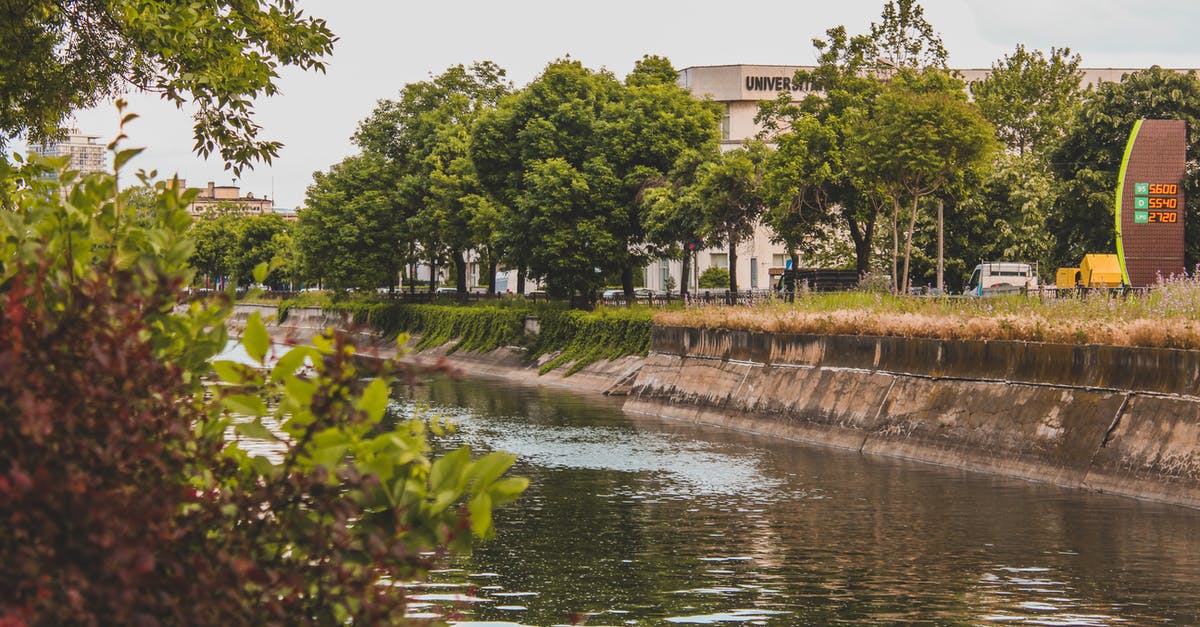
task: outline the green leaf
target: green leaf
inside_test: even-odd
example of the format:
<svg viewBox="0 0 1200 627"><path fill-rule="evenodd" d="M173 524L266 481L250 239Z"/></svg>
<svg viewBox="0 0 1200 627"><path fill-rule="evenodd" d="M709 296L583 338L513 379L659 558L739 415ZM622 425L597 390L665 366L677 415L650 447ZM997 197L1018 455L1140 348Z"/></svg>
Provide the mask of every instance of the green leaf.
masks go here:
<svg viewBox="0 0 1200 627"><path fill-rule="evenodd" d="M522 477L510 477L499 480L493 484L489 492L493 501L493 505L498 507L515 501L527 488L529 484L529 479Z"/></svg>
<svg viewBox="0 0 1200 627"><path fill-rule="evenodd" d="M234 413L254 417L260 417L267 414L267 410L266 405L262 399L256 396L248 394L239 394L223 398L221 403L230 411Z"/></svg>
<svg viewBox="0 0 1200 627"><path fill-rule="evenodd" d="M221 360L212 362L213 369L221 380L228 383L239 384L246 382L249 377L246 366L243 364L227 360Z"/></svg>
<svg viewBox="0 0 1200 627"><path fill-rule="evenodd" d="M313 449L309 451L309 456L314 463L329 468L337 467L344 460L346 453L350 447L345 443L341 443Z"/></svg>
<svg viewBox="0 0 1200 627"><path fill-rule="evenodd" d="M434 462L430 472L429 483L431 492L439 494L465 480L464 471L470 462L471 447L463 446L445 455Z"/></svg>
<svg viewBox="0 0 1200 627"><path fill-rule="evenodd" d="M492 452L475 461L470 469L474 479L471 489L472 493L477 493L488 490L495 481L515 462L516 456L508 453L500 452Z"/></svg>
<svg viewBox="0 0 1200 627"><path fill-rule="evenodd" d="M285 385L285 389L289 398L300 407L305 407L311 404L312 399L316 391L317 387L314 383L293 377L286 380Z"/></svg>
<svg viewBox="0 0 1200 627"><path fill-rule="evenodd" d="M260 364L264 363L267 350L270 345L270 339L263 322L260 313L256 311L251 314L243 334L242 342L249 356Z"/></svg>
<svg viewBox="0 0 1200 627"><path fill-rule="evenodd" d="M237 423L234 428L235 432L239 435L255 439L274 442L280 441L280 438L266 427L260 420Z"/></svg>
<svg viewBox="0 0 1200 627"><path fill-rule="evenodd" d="M389 399L389 388L386 382L380 378L376 378L369 384L363 392L358 404L359 408L367 412L371 423L376 423L381 419L387 407Z"/></svg>
<svg viewBox="0 0 1200 627"><path fill-rule="evenodd" d="M277 381L288 375L292 375L304 365L305 360L309 357L312 350L306 347L294 347L288 351L277 360L271 371L271 378Z"/></svg>
<svg viewBox="0 0 1200 627"><path fill-rule="evenodd" d="M134 149L128 149L117 152L114 157L114 170L118 171L122 169L125 163L145 150L142 148L136 148Z"/></svg>
<svg viewBox="0 0 1200 627"><path fill-rule="evenodd" d="M268 263L264 262L256 265L253 271L253 275L255 283L262 283L266 278L269 271Z"/></svg>
<svg viewBox="0 0 1200 627"><path fill-rule="evenodd" d="M491 497L486 493L481 493L472 498L468 505L468 509L470 516L470 522L473 533L480 538L489 538L494 534L492 514L493 508Z"/></svg>

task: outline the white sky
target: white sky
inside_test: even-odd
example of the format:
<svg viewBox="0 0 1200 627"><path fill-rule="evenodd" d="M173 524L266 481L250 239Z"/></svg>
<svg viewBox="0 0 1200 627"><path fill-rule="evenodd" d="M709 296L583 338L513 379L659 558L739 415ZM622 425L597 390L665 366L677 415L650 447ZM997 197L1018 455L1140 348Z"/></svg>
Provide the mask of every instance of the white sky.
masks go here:
<svg viewBox="0 0 1200 627"><path fill-rule="evenodd" d="M802 65L815 61L811 40L833 25L845 25L851 34L864 32L878 18L884 0L795 0L791 2L687 0L617 0L582 2L575 0L440 1L402 2L398 0L298 0L308 14L324 17L339 38L326 75L287 71L278 82L283 94L257 104L262 136L285 144L276 163L245 172L237 183L246 192L274 197L279 208L302 206L313 171L324 170L356 150L349 140L358 122L370 113L378 99L394 98L404 84L426 79L455 64L487 59L504 67L518 87L533 79L551 60L568 55L592 68L606 67L622 78L643 54L666 55L677 68L740 63ZM1195 0L923 0L926 17L941 34L954 68L987 67L1022 43L1028 48L1068 47L1082 55L1084 67L1200 67L1200 39L1193 38L1200 20L1200 3ZM146 146L146 152L132 162L132 168L157 169L162 179L176 172L192 186L233 184L232 176L218 160L201 160L192 153L191 116L146 95L127 97L141 118L126 129L131 146ZM81 131L109 138L116 133L116 110L109 103L76 115Z"/></svg>

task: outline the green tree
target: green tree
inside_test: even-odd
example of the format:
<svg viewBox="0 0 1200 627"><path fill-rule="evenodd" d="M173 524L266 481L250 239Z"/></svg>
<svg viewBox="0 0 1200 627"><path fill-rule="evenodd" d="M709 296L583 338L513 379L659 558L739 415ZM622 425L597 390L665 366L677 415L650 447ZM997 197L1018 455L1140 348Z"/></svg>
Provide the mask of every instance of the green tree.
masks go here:
<svg viewBox="0 0 1200 627"><path fill-rule="evenodd" d="M897 275L894 260L895 289L907 292L914 231L922 199L958 182L967 171L984 167L990 160L995 142L992 128L975 107L967 102L962 82L936 69L920 74L903 72L895 76L877 100L870 119L860 119L854 135L848 141L848 162L861 178L876 181L893 201L893 223L899 222L902 201L909 203L908 220L904 241L904 261L901 273ZM897 242L898 230L894 228L893 242ZM893 249L896 260L897 244Z"/></svg>
<svg viewBox="0 0 1200 627"><path fill-rule="evenodd" d="M681 273L678 282L681 294L688 294L691 271L692 254L701 243L704 236L704 216L703 203L699 194L698 175L703 165L716 159L719 153L714 147L708 150L692 150L681 154L672 170L662 180L660 184L649 187L643 192L641 200L644 204L647 235L651 253L659 257L681 257Z"/></svg>
<svg viewBox="0 0 1200 627"><path fill-rule="evenodd" d="M295 243L303 275L334 289L370 289L395 285L410 239L396 191L385 186L396 179L392 166L379 157L365 154L348 157L325 173L317 172L307 191L306 206L299 212Z"/></svg>
<svg viewBox="0 0 1200 627"><path fill-rule="evenodd" d="M728 245L729 291L737 292L737 246L751 235L765 207L762 195L762 181L764 173L764 165L770 151L762 142L749 142L745 147L722 154L718 159L703 166L699 176L699 195L703 202L706 239L710 242L722 242Z"/></svg>
<svg viewBox="0 0 1200 627"><path fill-rule="evenodd" d="M799 253L808 249L826 222L840 192L839 186L845 179L840 139L833 125L821 123L816 116L804 115L793 121L789 132L778 137L777 148L766 160L762 194L767 206L763 220L773 231L775 240L784 244L795 268L799 266Z"/></svg>
<svg viewBox="0 0 1200 627"><path fill-rule="evenodd" d="M598 260L619 258L621 244L608 226L609 218L594 201L589 181L595 176L579 170L562 158L552 158L536 162L527 175L526 192L518 201L517 212L530 218L527 228L534 234L538 245L531 250L527 258L532 275L545 278L548 293L555 298L581 297L589 300L604 283L604 268L596 265Z"/></svg>
<svg viewBox="0 0 1200 627"><path fill-rule="evenodd" d="M575 60L553 61L534 81L481 117L472 134L469 153L479 179L495 202L511 210L503 221L503 240L510 262L519 269L518 291L523 290L524 274L545 280L550 294L591 299L591 291L601 283L593 277L621 271L627 259L627 249L619 243L630 215L622 201L625 190L620 164L602 150L598 135L612 104L620 100L623 87L609 72L592 72ZM585 268L581 255L587 254L585 275L558 273L562 267ZM556 242L549 249L567 257L554 261L545 250L548 241Z"/></svg>
<svg viewBox="0 0 1200 627"><path fill-rule="evenodd" d="M237 239L237 217L231 213L198 218L193 221L188 232L194 244L194 249L189 262L214 287L222 281L230 278L233 272L230 264Z"/></svg>
<svg viewBox="0 0 1200 627"><path fill-rule="evenodd" d="M969 173L962 184L939 196L945 199L945 285L952 290L962 286L975 264L988 260L1037 262L1044 276L1053 270L1050 254L1054 235L1047 226L1047 219L1053 207L1055 180L1040 157L1030 154L1000 153L992 166L984 171ZM927 198L920 213L914 239L911 275L915 284L933 284L936 279L936 201Z"/></svg>
<svg viewBox="0 0 1200 627"><path fill-rule="evenodd" d="M250 284L254 269L261 264L281 266L285 263L290 251L285 247L290 238L288 225L280 216L273 214L239 216L235 223L235 239L230 254L228 265L237 283L244 286ZM275 289L280 289L285 281L285 274L277 270L269 273L262 282L266 285Z"/></svg>
<svg viewBox="0 0 1200 627"><path fill-rule="evenodd" d="M13 137L25 134L35 141L56 135L63 120L74 110L87 107L130 87L158 94L180 107L190 104L197 108L194 118L195 151L203 157L218 153L235 172L257 160L269 163L278 153L281 143L257 138L259 127L254 120L253 99L278 93L274 83L281 65L323 71L335 39L323 20L304 16L293 0L215 1L203 3L183 3L172 0L85 0L68 2L29 0L4 3L0 32L0 124L0 149Z"/></svg>
<svg viewBox="0 0 1200 627"><path fill-rule="evenodd" d="M881 77L889 77L895 72L908 69L936 68L945 70L948 56L940 37L931 24L925 20L923 7L915 0L888 0L883 6L880 22L873 22L870 27L869 44L863 52L868 66Z"/></svg>
<svg viewBox="0 0 1200 627"><path fill-rule="evenodd" d="M1182 119L1188 125L1187 174L1183 182L1186 197L1195 198L1200 193L1200 80L1193 72L1183 73L1156 67L1125 75L1120 82L1104 82L1086 94L1079 112L1068 126L1061 142L1050 154L1050 167L1060 182L1054 211L1048 222L1055 239L1053 259L1057 265L1072 266L1078 263L1084 254L1115 250L1114 213L1116 184L1124 149L1133 126L1138 119ZM1200 214L1195 203L1189 203L1186 219L1186 267L1193 267L1200 259Z"/></svg>
<svg viewBox="0 0 1200 627"><path fill-rule="evenodd" d="M456 65L430 80L406 85L397 100L381 101L371 115L360 123L354 139L363 150L388 160L399 177L397 184L410 233L421 243L422 252L433 265L449 260L455 268L459 293L464 293L468 290L465 253L469 250L489 246L494 250L496 242L480 240L473 209L484 208L475 198L485 193L478 180L467 152L472 128L482 112L493 107L511 88L503 69L485 60L468 66Z"/></svg>
<svg viewBox="0 0 1200 627"><path fill-rule="evenodd" d="M715 289L729 286L730 280L730 271L725 268L717 267L713 266L706 269L698 278L698 284L701 289Z"/></svg>
<svg viewBox="0 0 1200 627"><path fill-rule="evenodd" d="M994 125L998 138L1010 149L1022 155L1028 152L1045 153L1056 143L1082 96L1080 88L1083 73L1078 70L1081 59L1078 54L1072 55L1069 48L1051 48L1049 56L1039 50L1029 51L1019 43L1015 51L992 65L991 71L986 78L973 82L970 86L971 92L983 115Z"/></svg>
<svg viewBox="0 0 1200 627"><path fill-rule="evenodd" d="M870 273L878 218L884 204L889 201L876 182L860 176L848 166L845 157L847 136L854 131L855 120L869 118L876 99L883 89L883 83L872 73L868 59L874 45L869 35L848 36L845 27L828 28L825 39L813 39L819 60L815 69L798 71L794 79L796 83L811 85L816 92L797 105L788 93L761 106L758 119L767 130L764 139L775 138L781 153L768 164L768 193L776 209L769 219L777 222L799 246L806 231L817 226L807 220L825 214L845 228L853 244L857 270L861 276Z"/></svg>
<svg viewBox="0 0 1200 627"><path fill-rule="evenodd" d="M620 261L622 284L627 297L633 298L635 269L644 267L654 254L648 246L647 219L641 199L644 190L657 184L674 171L678 171L677 164L687 152L689 161L695 152L712 154L718 148L720 136L718 111L713 103L696 99L677 83L678 74L666 58L646 55L635 65L617 99L605 108L594 153L609 162L619 185L608 189L617 197L603 200L613 206L615 235L624 242L624 259Z"/></svg>

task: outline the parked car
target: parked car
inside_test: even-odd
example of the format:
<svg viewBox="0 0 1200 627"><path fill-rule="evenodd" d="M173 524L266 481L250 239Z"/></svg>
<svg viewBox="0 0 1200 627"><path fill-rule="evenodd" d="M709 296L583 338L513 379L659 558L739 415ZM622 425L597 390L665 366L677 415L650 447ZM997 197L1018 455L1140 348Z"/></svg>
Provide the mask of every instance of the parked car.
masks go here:
<svg viewBox="0 0 1200 627"><path fill-rule="evenodd" d="M663 296L663 293L657 290L648 288L639 288L634 291L636 298L644 298L659 297Z"/></svg>
<svg viewBox="0 0 1200 627"><path fill-rule="evenodd" d="M613 299L618 298L623 296L623 290L619 289L607 289L602 292L601 297L605 299Z"/></svg>

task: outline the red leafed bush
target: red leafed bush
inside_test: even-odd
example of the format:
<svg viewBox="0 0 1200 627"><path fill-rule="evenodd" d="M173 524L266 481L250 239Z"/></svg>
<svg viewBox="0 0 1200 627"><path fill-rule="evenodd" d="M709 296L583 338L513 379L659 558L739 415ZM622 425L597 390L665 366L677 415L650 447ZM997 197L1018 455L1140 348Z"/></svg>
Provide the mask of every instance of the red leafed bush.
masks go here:
<svg viewBox="0 0 1200 627"><path fill-rule="evenodd" d="M226 343L227 298L184 306L180 293L189 282L186 195L158 184L154 211L133 212L113 175L92 175L76 185L73 174L57 170L57 179L39 176L41 165L0 172L0 390L0 625L104 625L373 624L403 622L405 598L400 582L419 576L429 563L423 552L468 547L473 536L490 533L491 508L516 498L526 482L500 478L513 459L496 453L473 461L465 448L432 461L423 422L386 420L388 380L399 366L386 360L364 367L339 336L320 337L315 346L294 348L266 369L267 341L261 320L253 318L244 339L247 351L260 362L258 368L211 361ZM244 439L270 440L280 451L273 460L243 451L233 433ZM221 383L205 386L200 380L215 368ZM57 192L64 184L73 189L65 202ZM118 166L133 155L116 152Z"/></svg>

